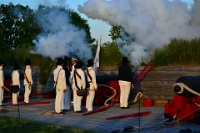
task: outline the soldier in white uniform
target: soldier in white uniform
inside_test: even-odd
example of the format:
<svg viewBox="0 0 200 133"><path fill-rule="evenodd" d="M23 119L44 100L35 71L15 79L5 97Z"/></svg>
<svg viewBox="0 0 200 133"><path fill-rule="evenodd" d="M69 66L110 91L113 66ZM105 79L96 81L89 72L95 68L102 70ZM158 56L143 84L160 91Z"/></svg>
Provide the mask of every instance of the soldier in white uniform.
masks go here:
<svg viewBox="0 0 200 133"><path fill-rule="evenodd" d="M31 63L30 59L26 59L25 63L24 78L25 93L24 94L24 101L25 103L29 103L29 98L32 88L33 83L32 74L31 65L30 67Z"/></svg>
<svg viewBox="0 0 200 133"><path fill-rule="evenodd" d="M65 70L63 68L64 63L62 58L58 58L57 63L57 67L53 72L55 85L56 87L55 86L56 91L55 106L55 112L58 114L64 114L64 112L62 112L62 108L64 100L64 94L68 88L67 87L66 83Z"/></svg>
<svg viewBox="0 0 200 133"><path fill-rule="evenodd" d="M2 106L2 104L4 97L4 79L3 66L3 64L4 66L3 61L0 60L0 106Z"/></svg>
<svg viewBox="0 0 200 133"><path fill-rule="evenodd" d="M71 84L73 92L73 103L74 111L75 113L79 113L83 112L81 110L81 104L83 96L78 96L77 93L78 88L76 87L75 82L75 75L76 77L77 86L82 89L85 89L85 75L83 70L82 69L82 63L79 61L77 61L75 67L74 74L71 81Z"/></svg>
<svg viewBox="0 0 200 133"><path fill-rule="evenodd" d="M19 89L20 87L20 78L19 71L17 71L21 68L20 67L18 64L14 64L14 69L11 76L12 76L12 85L19 85ZM19 93L19 92L15 93L12 93L12 101L13 105L18 104L18 100L17 100Z"/></svg>
<svg viewBox="0 0 200 133"><path fill-rule="evenodd" d="M96 74L93 68L93 62L91 59L87 61L87 67L85 71L87 75L87 81L89 82L90 86L89 90L88 90L86 102L86 107L87 111L92 111L93 109L93 103L95 95L95 91L97 90L96 75Z"/></svg>

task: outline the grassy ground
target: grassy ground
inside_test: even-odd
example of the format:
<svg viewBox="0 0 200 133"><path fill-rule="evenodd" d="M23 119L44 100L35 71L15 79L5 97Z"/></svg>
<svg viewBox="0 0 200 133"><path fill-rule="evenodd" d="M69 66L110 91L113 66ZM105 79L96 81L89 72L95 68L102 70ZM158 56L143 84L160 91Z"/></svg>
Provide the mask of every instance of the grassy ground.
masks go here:
<svg viewBox="0 0 200 133"><path fill-rule="evenodd" d="M43 123L39 122L35 122L27 120L23 120L21 119L8 117L0 116L0 133L95 133L95 132L88 130L83 130L76 128L71 127L59 126L51 124Z"/></svg>

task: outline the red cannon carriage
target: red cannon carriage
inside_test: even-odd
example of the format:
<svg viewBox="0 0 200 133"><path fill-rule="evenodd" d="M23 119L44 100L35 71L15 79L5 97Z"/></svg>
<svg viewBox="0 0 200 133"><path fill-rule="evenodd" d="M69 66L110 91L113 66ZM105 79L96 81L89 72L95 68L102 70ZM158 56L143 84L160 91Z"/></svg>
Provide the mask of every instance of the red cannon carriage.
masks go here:
<svg viewBox="0 0 200 133"><path fill-rule="evenodd" d="M180 119L184 118L184 120L194 121L195 122L200 124L200 76L184 76L177 79L175 84L173 86L174 91L176 95L172 98L174 99L168 101L168 103L165 103L164 108L164 114L165 118L175 118ZM186 116L188 117L183 117Z"/></svg>

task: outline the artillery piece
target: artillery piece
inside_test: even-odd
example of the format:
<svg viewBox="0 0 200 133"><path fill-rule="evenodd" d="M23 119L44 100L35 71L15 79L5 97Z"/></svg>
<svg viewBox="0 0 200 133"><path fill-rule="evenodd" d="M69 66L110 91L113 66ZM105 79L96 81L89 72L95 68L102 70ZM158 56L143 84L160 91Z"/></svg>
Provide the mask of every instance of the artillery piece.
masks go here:
<svg viewBox="0 0 200 133"><path fill-rule="evenodd" d="M175 95L172 100L168 100L168 103L165 103L164 108L164 114L165 118L175 118L179 119L183 117L192 112L195 112L193 113L187 117L184 118L184 120L186 120L195 121L195 122L200 124L200 76L181 76L183 77L179 77L173 85L173 87L172 87L175 93Z"/></svg>

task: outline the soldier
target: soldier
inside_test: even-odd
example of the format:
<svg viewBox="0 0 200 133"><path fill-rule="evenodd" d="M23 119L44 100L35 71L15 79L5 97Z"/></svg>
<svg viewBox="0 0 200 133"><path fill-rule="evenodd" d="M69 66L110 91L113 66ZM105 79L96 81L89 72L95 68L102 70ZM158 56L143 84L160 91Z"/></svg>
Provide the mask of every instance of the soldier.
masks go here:
<svg viewBox="0 0 200 133"><path fill-rule="evenodd" d="M0 106L4 105L2 104L4 97L4 77L3 68L4 64L2 60L0 60Z"/></svg>
<svg viewBox="0 0 200 133"><path fill-rule="evenodd" d="M30 59L26 59L25 63L24 76L24 85L25 87L24 100L25 103L29 103L29 98L32 88L33 83L32 74L31 65L30 67L31 63Z"/></svg>
<svg viewBox="0 0 200 133"><path fill-rule="evenodd" d="M90 58L87 62L87 67L85 71L87 76L87 81L88 81L90 85L89 89L87 93L86 106L87 111L92 111L93 109L93 103L95 95L95 91L97 90L96 75L96 74L93 68L93 62Z"/></svg>
<svg viewBox="0 0 200 133"><path fill-rule="evenodd" d="M70 58L66 57L65 56L64 65L65 75L66 79L67 89L64 95L64 100L62 109L64 110L62 111L66 111L70 110L71 95L71 86L69 81L70 75Z"/></svg>
<svg viewBox="0 0 200 133"><path fill-rule="evenodd" d="M18 64L14 64L14 69L11 76L12 76L12 85L18 85L20 89L20 78L19 71L17 71L21 68ZM18 104L18 100L17 100L19 93L19 92L15 93L12 93L12 101L13 105Z"/></svg>
<svg viewBox="0 0 200 133"><path fill-rule="evenodd" d="M120 107L123 109L125 109L129 108L128 105L128 100L130 92L131 86L131 85L133 82L133 77L131 69L129 66L130 61L129 61L127 57L123 57L121 64L118 69L118 80L120 88Z"/></svg>
<svg viewBox="0 0 200 133"><path fill-rule="evenodd" d="M83 70L82 69L82 63L79 61L77 61L75 67L74 71L74 75L72 77L71 84L73 92L73 101L74 111L75 113L79 113L83 112L81 110L81 104L83 96L78 96L77 94L77 90L80 89L85 89L85 75Z"/></svg>
<svg viewBox="0 0 200 133"><path fill-rule="evenodd" d="M56 91L55 107L55 113L58 114L64 114L66 113L62 112L62 108L64 100L64 94L68 88L67 87L66 83L65 70L63 68L64 62L62 58L58 58L57 61L57 68L53 71L55 86L54 84Z"/></svg>

